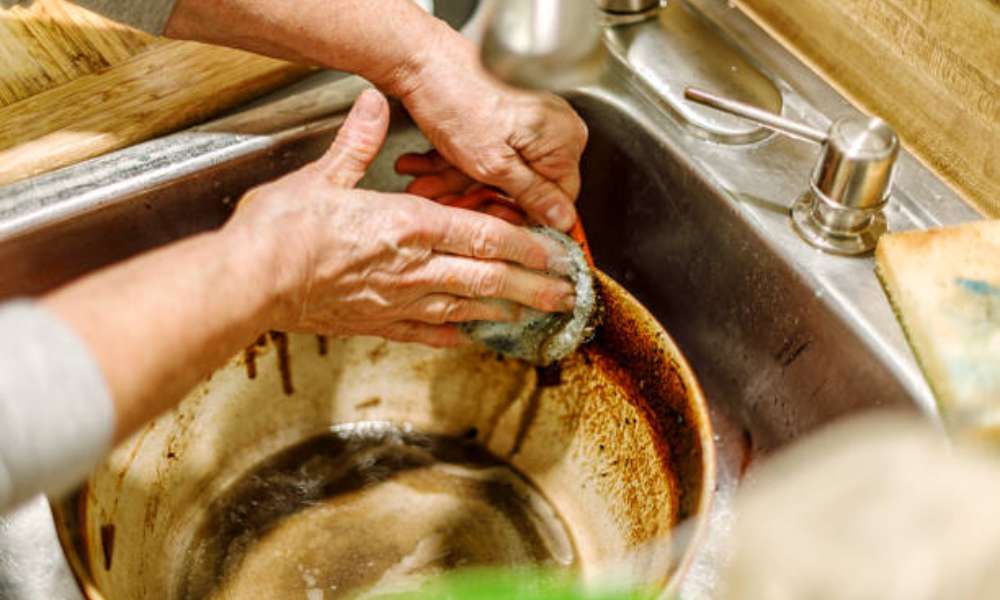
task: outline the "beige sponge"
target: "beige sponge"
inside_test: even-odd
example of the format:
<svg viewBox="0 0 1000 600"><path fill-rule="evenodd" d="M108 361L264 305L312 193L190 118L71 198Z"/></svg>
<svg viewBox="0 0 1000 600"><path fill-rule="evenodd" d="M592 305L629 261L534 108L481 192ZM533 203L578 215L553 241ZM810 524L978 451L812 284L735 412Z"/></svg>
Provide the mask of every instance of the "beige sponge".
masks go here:
<svg viewBox="0 0 1000 600"><path fill-rule="evenodd" d="M943 415L954 424L988 428L1000 428L1000 221L983 221L949 228L886 235L880 241L876 251L877 271L919 361L938 399Z"/></svg>

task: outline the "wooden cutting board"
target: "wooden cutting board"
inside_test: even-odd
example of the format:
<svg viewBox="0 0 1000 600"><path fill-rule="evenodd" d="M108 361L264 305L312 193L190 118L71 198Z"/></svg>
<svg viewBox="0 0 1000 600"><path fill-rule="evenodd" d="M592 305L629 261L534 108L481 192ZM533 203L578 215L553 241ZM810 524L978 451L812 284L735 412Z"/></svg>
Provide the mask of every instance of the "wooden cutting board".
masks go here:
<svg viewBox="0 0 1000 600"><path fill-rule="evenodd" d="M950 228L890 234L882 237L876 251L877 271L917 357L938 399L942 413L948 421L962 429L995 429L1000 435L1000 220L979 222Z"/></svg>
<svg viewBox="0 0 1000 600"><path fill-rule="evenodd" d="M62 0L37 0L29 6L0 10L0 185L5 184L115 150L190 125L304 76L310 68L226 48L156 38L115 23Z"/></svg>
<svg viewBox="0 0 1000 600"><path fill-rule="evenodd" d="M1000 0L735 0L736 5L862 109L880 116L893 125L907 149L938 174L985 215L1000 219Z"/></svg>

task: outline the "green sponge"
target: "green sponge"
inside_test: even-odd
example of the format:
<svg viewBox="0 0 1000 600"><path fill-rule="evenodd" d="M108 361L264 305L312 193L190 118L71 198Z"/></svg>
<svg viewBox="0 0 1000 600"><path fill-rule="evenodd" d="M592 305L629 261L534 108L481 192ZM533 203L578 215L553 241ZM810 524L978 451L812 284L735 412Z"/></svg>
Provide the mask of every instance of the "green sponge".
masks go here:
<svg viewBox="0 0 1000 600"><path fill-rule="evenodd" d="M532 230L559 242L567 248L571 264L569 276L575 287L576 304L572 313L547 313L532 309L521 309L524 316L519 322L476 321L463 324L462 329L472 339L497 352L544 366L565 358L592 337L598 323L599 304L595 287L595 278L579 245L568 236L554 229L534 226Z"/></svg>

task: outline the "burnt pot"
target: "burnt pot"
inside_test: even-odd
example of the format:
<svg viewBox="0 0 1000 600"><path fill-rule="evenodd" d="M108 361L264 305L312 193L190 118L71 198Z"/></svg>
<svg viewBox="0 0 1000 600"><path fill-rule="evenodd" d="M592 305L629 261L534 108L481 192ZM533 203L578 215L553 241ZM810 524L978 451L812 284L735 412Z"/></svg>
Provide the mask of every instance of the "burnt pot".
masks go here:
<svg viewBox="0 0 1000 600"><path fill-rule="evenodd" d="M361 423L388 424L424 435L470 440L525 478L559 516L576 554L570 567L586 580L627 579L660 596L674 591L700 541L715 479L712 437L704 398L691 370L670 337L634 298L604 274L597 274L605 315L594 340L554 367L541 369L476 348L440 350L364 337L334 338L278 333L267 335L192 391L178 408L153 422L117 448L77 494L54 509L61 540L86 596L92 600L181 598L191 594L184 581L191 568L193 540L204 530L212 506L265 460L335 427ZM249 558L231 568L210 597L266 597L333 597L348 591L328 585L338 575L315 570L340 559L303 555L305 545L323 550L324 527L303 527L296 533L289 527L270 530L255 559L268 568L253 570ZM390 531L368 531L372 545ZM413 519L427 518L415 504Z"/></svg>

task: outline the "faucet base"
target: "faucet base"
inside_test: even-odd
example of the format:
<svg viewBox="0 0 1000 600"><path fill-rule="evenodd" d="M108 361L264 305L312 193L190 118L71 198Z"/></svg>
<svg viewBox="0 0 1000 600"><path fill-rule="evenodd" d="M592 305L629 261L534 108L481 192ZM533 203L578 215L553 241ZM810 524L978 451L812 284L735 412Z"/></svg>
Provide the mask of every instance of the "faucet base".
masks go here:
<svg viewBox="0 0 1000 600"><path fill-rule="evenodd" d="M811 190L801 196L791 208L790 215L793 227L803 240L822 251L834 254L852 256L866 254L874 249L879 239L887 230L886 218L880 209L865 211L854 209L835 208L824 202ZM851 221L852 227L837 227L836 224Z"/></svg>

